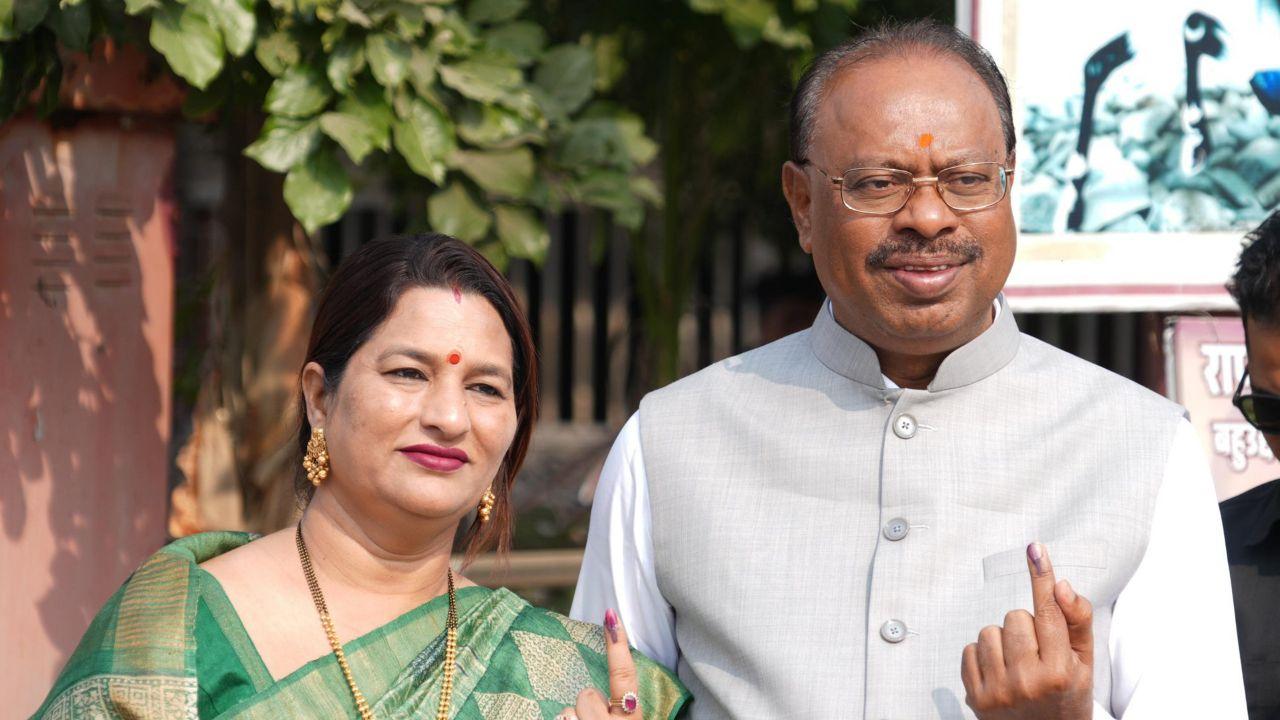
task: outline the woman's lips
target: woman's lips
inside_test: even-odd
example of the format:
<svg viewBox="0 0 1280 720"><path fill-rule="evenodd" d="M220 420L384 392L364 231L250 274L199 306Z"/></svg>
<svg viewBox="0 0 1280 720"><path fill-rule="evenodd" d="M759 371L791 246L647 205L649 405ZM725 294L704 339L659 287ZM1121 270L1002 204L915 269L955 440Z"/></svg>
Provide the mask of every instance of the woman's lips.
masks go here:
<svg viewBox="0 0 1280 720"><path fill-rule="evenodd" d="M895 263L893 266L885 268L908 294L920 299L935 299L948 291L953 284L965 262L932 261L928 262Z"/></svg>
<svg viewBox="0 0 1280 720"><path fill-rule="evenodd" d="M462 450L455 448L445 448L432 445L422 444L399 449L408 459L428 469L441 472L452 472L462 467L468 460L467 454Z"/></svg>

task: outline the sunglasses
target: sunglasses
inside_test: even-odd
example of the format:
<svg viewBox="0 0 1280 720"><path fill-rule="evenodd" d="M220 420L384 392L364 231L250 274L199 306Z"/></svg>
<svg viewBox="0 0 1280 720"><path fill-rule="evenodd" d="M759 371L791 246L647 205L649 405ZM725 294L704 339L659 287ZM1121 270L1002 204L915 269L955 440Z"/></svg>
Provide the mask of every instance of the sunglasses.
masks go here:
<svg viewBox="0 0 1280 720"><path fill-rule="evenodd" d="M1242 394L1243 389L1248 375L1247 367L1234 393L1232 400L1233 405L1238 409L1249 423L1264 434L1280 434L1280 395L1257 391L1250 394Z"/></svg>

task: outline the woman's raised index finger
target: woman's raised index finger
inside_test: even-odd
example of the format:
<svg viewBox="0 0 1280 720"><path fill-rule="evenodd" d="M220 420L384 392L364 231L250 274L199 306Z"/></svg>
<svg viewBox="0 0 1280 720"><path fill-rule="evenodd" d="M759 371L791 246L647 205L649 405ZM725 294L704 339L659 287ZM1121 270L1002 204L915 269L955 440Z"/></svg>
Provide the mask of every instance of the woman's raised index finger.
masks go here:
<svg viewBox="0 0 1280 720"><path fill-rule="evenodd" d="M626 632L618 615L613 609L607 609L604 620L606 652L610 687L610 716L638 716L639 711L638 692L638 677Z"/></svg>

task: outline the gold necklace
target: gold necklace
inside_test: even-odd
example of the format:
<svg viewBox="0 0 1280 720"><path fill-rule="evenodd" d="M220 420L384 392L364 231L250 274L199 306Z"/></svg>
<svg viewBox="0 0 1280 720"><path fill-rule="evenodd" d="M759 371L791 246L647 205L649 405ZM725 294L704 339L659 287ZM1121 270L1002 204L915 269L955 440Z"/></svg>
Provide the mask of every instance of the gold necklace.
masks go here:
<svg viewBox="0 0 1280 720"><path fill-rule="evenodd" d="M355 682L344 652L335 632L325 600L319 586L309 554L303 538L301 522L298 522L296 534L296 543L303 570L316 608L330 645L352 694L362 720L373 720L373 714L366 700ZM451 569L447 569L448 603L444 675L436 718L440 720L448 720L456 656L457 617L455 588Z"/></svg>

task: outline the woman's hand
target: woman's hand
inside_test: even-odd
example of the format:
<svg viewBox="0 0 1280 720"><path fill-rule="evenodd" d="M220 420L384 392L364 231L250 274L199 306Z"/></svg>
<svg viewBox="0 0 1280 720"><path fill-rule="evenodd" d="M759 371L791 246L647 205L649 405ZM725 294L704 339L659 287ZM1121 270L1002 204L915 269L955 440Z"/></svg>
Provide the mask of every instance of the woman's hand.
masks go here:
<svg viewBox="0 0 1280 720"><path fill-rule="evenodd" d="M595 688L584 689L579 695L575 707L566 707L558 716L556 720L605 720L609 718L643 717L638 700L638 678L626 633L616 613L610 608L606 613L604 622L606 651L611 698L607 699Z"/></svg>

